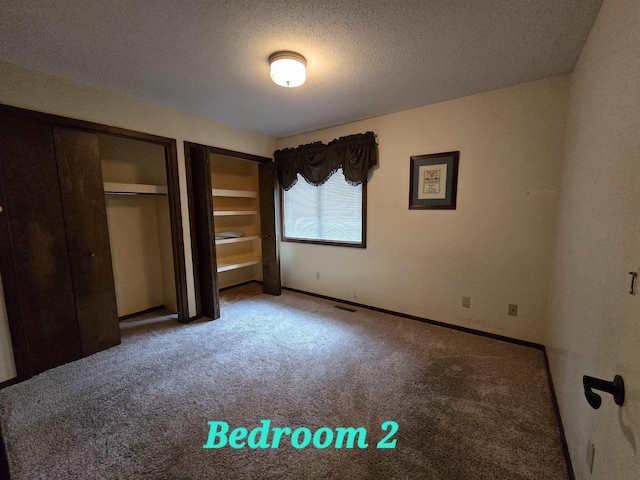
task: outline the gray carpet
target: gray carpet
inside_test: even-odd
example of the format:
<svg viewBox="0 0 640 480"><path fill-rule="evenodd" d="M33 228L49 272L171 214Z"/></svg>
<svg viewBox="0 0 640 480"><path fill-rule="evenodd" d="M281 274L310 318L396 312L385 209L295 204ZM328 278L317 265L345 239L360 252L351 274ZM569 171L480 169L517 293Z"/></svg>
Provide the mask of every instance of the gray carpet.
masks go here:
<svg viewBox="0 0 640 480"><path fill-rule="evenodd" d="M123 322L123 343L118 347L52 370L0 392L0 419L13 479L209 479L316 478L361 479L417 478L424 479L564 479L568 477L541 351L361 309L353 313L334 308L334 303L286 291L281 297L262 295L224 307L219 321L200 321L184 326L160 317ZM262 419L271 419L273 427L307 427L313 432L321 427L367 427L368 449L294 449L286 438L278 449L203 449L209 432L207 421L222 420L234 427L256 428ZM382 436L380 426L387 419L399 423L396 449L375 449Z"/></svg>

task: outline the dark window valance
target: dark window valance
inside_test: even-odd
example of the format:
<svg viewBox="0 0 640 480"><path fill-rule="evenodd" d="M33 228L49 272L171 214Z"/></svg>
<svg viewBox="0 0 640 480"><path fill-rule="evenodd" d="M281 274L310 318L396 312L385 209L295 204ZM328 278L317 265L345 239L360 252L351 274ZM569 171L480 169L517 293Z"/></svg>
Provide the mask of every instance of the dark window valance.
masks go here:
<svg viewBox="0 0 640 480"><path fill-rule="evenodd" d="M363 134L357 134L338 138L326 145L321 142L317 142L292 148L277 150L274 154L279 180L284 190L288 190L295 185L299 173L310 185L319 186L325 183L337 170L342 169L347 182L352 185L358 185L366 182L369 169L378 164L378 152L374 132L367 132Z"/></svg>

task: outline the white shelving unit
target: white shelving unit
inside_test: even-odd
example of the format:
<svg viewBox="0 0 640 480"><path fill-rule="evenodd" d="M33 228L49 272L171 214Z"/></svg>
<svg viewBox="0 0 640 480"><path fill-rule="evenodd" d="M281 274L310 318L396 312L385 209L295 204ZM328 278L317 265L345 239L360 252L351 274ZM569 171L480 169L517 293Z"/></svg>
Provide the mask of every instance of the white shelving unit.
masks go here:
<svg viewBox="0 0 640 480"><path fill-rule="evenodd" d="M242 236L215 240L219 289L252 280L262 280L261 257L261 247L257 163L245 160L214 155L210 157L214 223L215 233L229 231L242 232Z"/></svg>

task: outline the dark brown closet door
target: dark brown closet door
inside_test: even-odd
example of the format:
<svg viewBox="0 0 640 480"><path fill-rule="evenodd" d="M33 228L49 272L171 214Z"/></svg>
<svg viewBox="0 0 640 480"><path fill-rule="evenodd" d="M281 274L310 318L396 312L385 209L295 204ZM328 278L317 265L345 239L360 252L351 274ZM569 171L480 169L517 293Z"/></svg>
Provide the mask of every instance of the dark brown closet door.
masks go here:
<svg viewBox="0 0 640 480"><path fill-rule="evenodd" d="M276 186L275 163L261 163L259 166L259 181L260 215L262 242L263 292L273 295L281 295L281 286L280 267L276 234L276 210L275 206L276 190Z"/></svg>
<svg viewBox="0 0 640 480"><path fill-rule="evenodd" d="M53 367L78 359L81 355L69 260L51 126L0 115L0 181L2 191L0 221L0 266L16 361L19 368L18 377L24 379Z"/></svg>
<svg viewBox="0 0 640 480"><path fill-rule="evenodd" d="M97 134L62 128L54 128L54 136L61 195L75 298L80 341L83 357L121 343L120 337L105 204Z"/></svg>
<svg viewBox="0 0 640 480"><path fill-rule="evenodd" d="M198 314L213 319L218 319L220 314L217 272L216 266L217 262L214 236L213 218L212 214L213 206L209 157L208 150L204 147L195 147L189 147L188 154L190 158L193 195L192 206L195 225L195 243L193 243L196 261L194 267L195 278L200 287L196 290L199 297L198 303L200 307Z"/></svg>

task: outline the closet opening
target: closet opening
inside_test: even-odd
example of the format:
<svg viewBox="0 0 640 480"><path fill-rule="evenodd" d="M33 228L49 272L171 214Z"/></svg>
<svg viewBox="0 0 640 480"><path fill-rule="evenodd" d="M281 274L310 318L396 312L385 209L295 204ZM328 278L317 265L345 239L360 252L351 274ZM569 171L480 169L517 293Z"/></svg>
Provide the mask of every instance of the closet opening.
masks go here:
<svg viewBox="0 0 640 480"><path fill-rule="evenodd" d="M215 319L220 317L220 290L252 282L260 284L264 293L279 295L281 290L276 221L276 192L275 165L271 159L243 153L185 142L185 155L187 171L190 219L192 227L192 247L196 296L197 315Z"/></svg>
<svg viewBox="0 0 640 480"><path fill-rule="evenodd" d="M98 134L99 147L104 189L118 316L122 320L157 310L166 318L179 319L178 295L176 289L167 171L167 147L161 144L106 134Z"/></svg>
<svg viewBox="0 0 640 480"><path fill-rule="evenodd" d="M3 199L3 213L0 217L0 270L17 378L19 382L46 370L118 345L121 338L118 318L161 306L171 309L171 317L183 323L189 322L176 140L168 138L4 105L0 105L0 166L0 193Z"/></svg>

